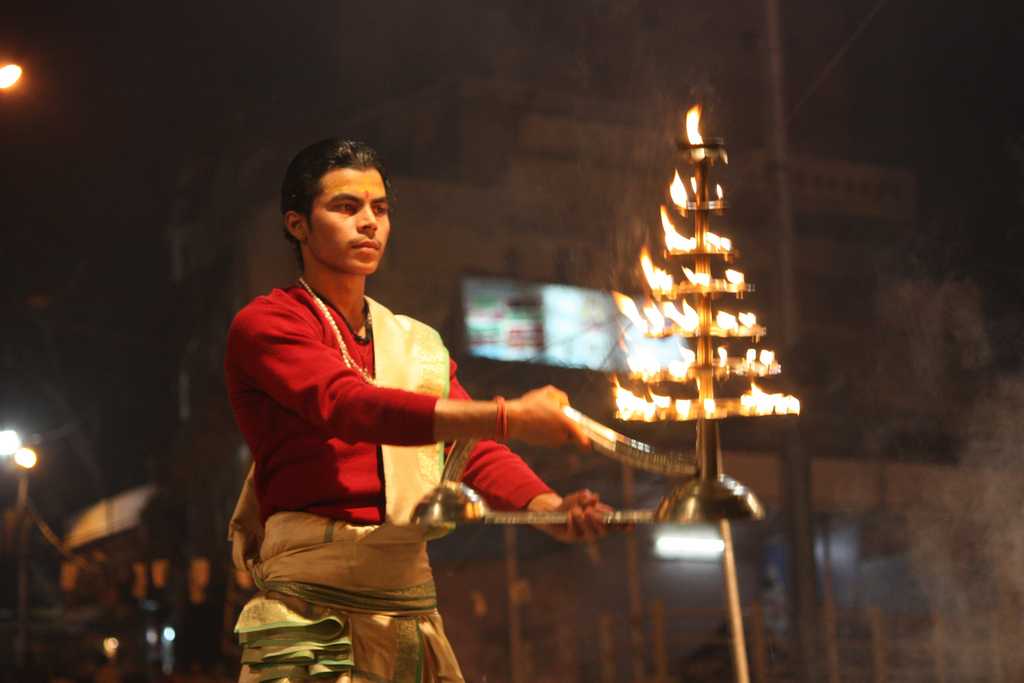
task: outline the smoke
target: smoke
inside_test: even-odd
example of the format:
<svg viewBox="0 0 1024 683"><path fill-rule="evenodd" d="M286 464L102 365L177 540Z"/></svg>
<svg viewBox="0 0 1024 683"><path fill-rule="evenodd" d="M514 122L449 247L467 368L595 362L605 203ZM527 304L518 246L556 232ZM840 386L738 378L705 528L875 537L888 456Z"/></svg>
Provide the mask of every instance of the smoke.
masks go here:
<svg viewBox="0 0 1024 683"><path fill-rule="evenodd" d="M830 389L837 403L835 407L846 411L845 427L862 440L864 450L886 460L910 459L914 461L947 462L955 456L956 444L962 440L966 415L973 409L973 402L988 379L993 356L982 308L980 288L965 280L894 277L879 278L871 335L859 341L848 356L834 366L836 388Z"/></svg>
<svg viewBox="0 0 1024 683"><path fill-rule="evenodd" d="M953 671L990 680L1018 680L1024 669L1024 659L1016 642L1020 634L1020 611L1024 604L1024 519L1021 515L1021 495L1024 485L1020 464L1024 439L1024 423L1020 419L1024 406L1024 375L997 379L966 416L966 442L954 476L947 478L933 490L922 491L921 501L908 511L911 557L937 617L945 622L949 637L939 649Z"/></svg>
<svg viewBox="0 0 1024 683"><path fill-rule="evenodd" d="M944 666L948 680L1019 680L1024 668L1024 657L1016 643L1021 633L1019 613L1024 604L1024 518L1021 514L1024 479L1021 464L1024 424L1024 373L1000 378L1000 367L994 367L978 288L969 282L916 280L893 284L881 309L881 320L890 333L886 364L894 373L890 380L902 385L903 406L914 405L921 414L944 420L959 441L956 463L921 489L919 499L905 513L909 554L916 578L925 590L936 626L920 644L932 653L937 671Z"/></svg>

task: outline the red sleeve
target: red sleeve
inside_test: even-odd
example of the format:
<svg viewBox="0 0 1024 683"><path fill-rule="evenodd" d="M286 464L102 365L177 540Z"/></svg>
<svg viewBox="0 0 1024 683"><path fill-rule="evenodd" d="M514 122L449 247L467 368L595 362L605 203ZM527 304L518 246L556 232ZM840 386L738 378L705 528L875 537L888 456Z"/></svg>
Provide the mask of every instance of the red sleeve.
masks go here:
<svg viewBox="0 0 1024 683"><path fill-rule="evenodd" d="M492 508L500 510L523 509L536 495L552 491L518 455L513 452L504 444L490 440L481 440L470 456L463 479L465 483L481 494ZM456 366L453 360L449 398L469 401L470 396L458 381L455 375Z"/></svg>
<svg viewBox="0 0 1024 683"><path fill-rule="evenodd" d="M324 343L321 329L312 321L283 305L258 300L241 311L234 320L228 333L226 369L230 379L229 383L237 392L258 391L266 394L283 407L302 417L311 424L350 444L364 442L392 445L424 445L433 443L434 408L438 397L406 391L369 385L346 366L337 348Z"/></svg>

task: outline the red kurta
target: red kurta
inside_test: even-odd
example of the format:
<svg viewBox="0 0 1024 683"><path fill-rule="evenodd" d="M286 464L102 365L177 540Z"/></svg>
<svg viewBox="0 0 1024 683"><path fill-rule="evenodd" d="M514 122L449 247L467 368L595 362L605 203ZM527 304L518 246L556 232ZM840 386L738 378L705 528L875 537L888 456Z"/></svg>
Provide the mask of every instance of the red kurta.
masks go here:
<svg viewBox="0 0 1024 683"><path fill-rule="evenodd" d="M277 511L304 511L357 524L378 524L383 521L385 507L383 477L378 445L420 445L432 443L435 396L369 385L344 364L334 334L305 290L297 286L256 298L236 315L229 331L225 364L228 393L236 419L255 460L255 488L264 520ZM534 496L550 490L519 457L501 443L481 440L470 457L464 480L497 509L522 509ZM356 341L341 315L329 306L353 360L365 368L374 368L373 343ZM470 398L455 377L456 364L451 362L450 399Z"/></svg>

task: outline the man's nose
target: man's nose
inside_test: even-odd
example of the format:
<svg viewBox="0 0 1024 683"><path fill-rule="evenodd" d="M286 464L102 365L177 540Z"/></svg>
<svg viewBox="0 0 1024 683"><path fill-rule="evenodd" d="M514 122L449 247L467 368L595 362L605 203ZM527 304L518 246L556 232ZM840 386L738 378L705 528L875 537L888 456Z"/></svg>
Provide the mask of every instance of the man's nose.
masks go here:
<svg viewBox="0 0 1024 683"><path fill-rule="evenodd" d="M370 232L371 234L377 230L377 217L372 206L366 205L359 213L357 227L360 232Z"/></svg>

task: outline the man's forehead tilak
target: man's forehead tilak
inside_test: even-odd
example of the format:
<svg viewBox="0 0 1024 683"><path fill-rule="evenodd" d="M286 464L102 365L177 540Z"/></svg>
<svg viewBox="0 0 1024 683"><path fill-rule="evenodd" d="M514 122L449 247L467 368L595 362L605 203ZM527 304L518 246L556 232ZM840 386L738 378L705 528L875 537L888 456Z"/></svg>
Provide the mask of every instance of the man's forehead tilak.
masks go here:
<svg viewBox="0 0 1024 683"><path fill-rule="evenodd" d="M349 174L329 175L322 180L324 184L323 193L330 197L336 197L342 195L347 195L361 198L368 203L375 201L383 201L387 199L386 189L379 175L375 173L368 176L361 173L355 177Z"/></svg>

